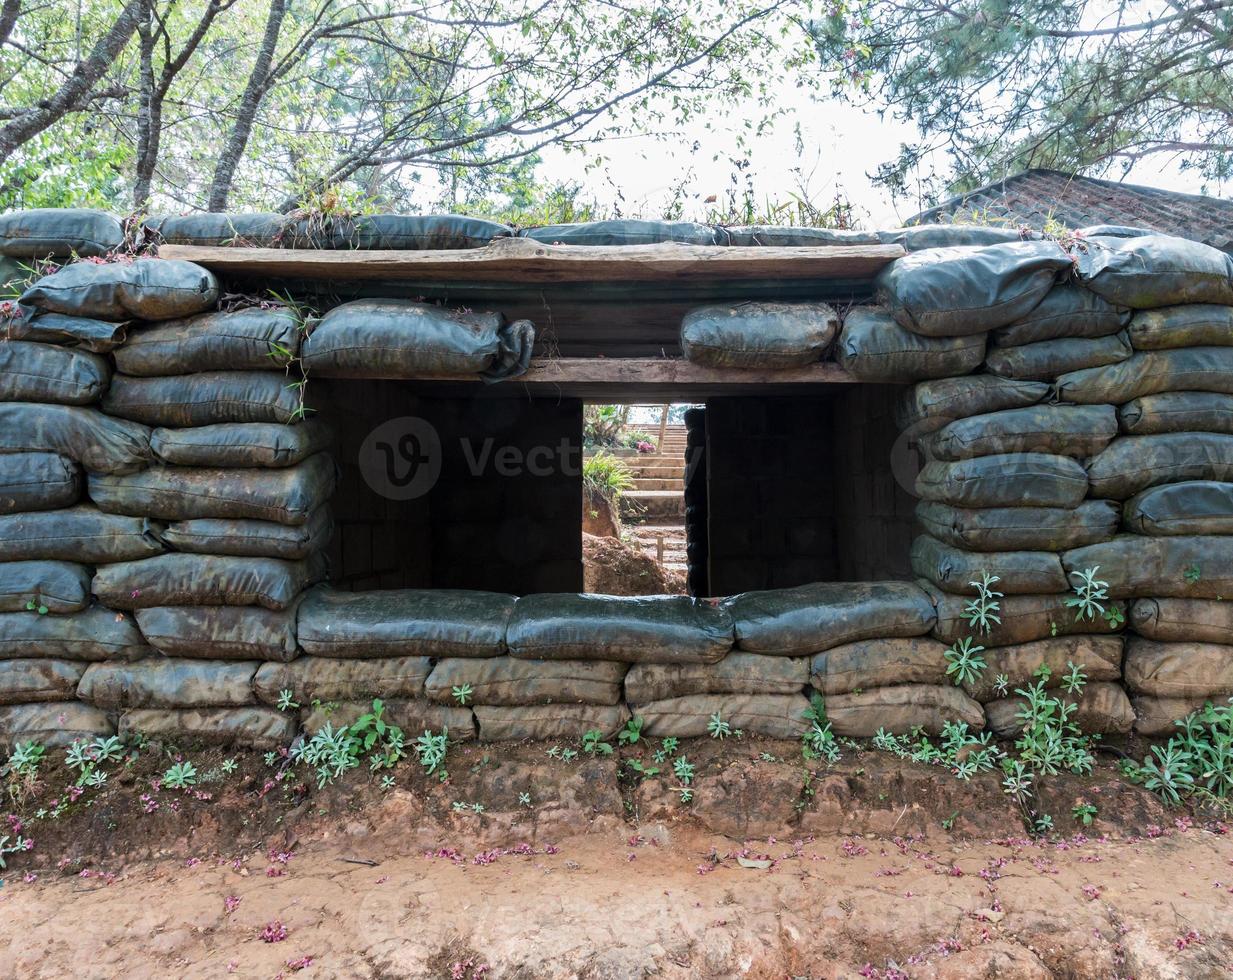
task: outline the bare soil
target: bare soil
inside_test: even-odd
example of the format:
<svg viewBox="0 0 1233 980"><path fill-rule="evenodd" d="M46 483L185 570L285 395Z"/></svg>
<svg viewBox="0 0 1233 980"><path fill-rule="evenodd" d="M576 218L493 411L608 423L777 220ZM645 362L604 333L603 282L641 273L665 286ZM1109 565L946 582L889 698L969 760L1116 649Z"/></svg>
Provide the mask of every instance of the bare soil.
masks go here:
<svg viewBox="0 0 1233 980"><path fill-rule="evenodd" d="M614 537L604 537L583 533L584 590L589 593L628 596L667 594L684 594L686 590L685 577L681 573L663 568L652 557L633 545Z"/></svg>

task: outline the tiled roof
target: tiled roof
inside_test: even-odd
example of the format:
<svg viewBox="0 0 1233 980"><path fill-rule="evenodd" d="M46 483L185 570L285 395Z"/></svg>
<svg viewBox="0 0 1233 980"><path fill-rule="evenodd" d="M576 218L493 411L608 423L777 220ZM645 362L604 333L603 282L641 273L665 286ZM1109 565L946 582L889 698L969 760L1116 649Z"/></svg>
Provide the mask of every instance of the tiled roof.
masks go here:
<svg viewBox="0 0 1233 980"><path fill-rule="evenodd" d="M1056 170L1032 169L955 197L908 220L905 224L971 223L974 211L983 215L982 220L1041 228L1050 216L1071 229L1102 224L1137 226L1196 240L1233 253L1233 200L1180 193L1156 188L1067 174Z"/></svg>

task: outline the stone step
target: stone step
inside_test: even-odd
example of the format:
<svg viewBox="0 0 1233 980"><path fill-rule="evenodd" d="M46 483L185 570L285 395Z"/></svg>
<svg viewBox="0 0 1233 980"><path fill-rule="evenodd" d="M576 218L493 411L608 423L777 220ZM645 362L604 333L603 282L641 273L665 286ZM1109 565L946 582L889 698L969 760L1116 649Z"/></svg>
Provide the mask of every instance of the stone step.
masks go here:
<svg viewBox="0 0 1233 980"><path fill-rule="evenodd" d="M628 523L645 523L651 520L661 521L665 519L678 518L683 522L685 506L683 496L680 491L666 490L634 490L623 493L620 499L620 510L622 519Z"/></svg>
<svg viewBox="0 0 1233 980"><path fill-rule="evenodd" d="M684 494L684 478L644 477L634 477L634 490L674 490Z"/></svg>
<svg viewBox="0 0 1233 980"><path fill-rule="evenodd" d="M636 468L631 468L632 475L636 478L684 479L686 466L682 463L672 464L667 462L653 465Z"/></svg>

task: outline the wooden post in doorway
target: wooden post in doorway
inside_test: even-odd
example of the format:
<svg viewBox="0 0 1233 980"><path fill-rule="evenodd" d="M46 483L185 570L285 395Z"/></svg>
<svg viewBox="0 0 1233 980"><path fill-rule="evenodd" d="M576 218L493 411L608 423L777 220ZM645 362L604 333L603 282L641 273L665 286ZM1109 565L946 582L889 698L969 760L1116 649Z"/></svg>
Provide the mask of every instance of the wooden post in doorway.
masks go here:
<svg viewBox="0 0 1233 980"><path fill-rule="evenodd" d="M662 453L662 449L665 438L670 406L665 403L662 407L658 438L656 449L658 453Z"/></svg>

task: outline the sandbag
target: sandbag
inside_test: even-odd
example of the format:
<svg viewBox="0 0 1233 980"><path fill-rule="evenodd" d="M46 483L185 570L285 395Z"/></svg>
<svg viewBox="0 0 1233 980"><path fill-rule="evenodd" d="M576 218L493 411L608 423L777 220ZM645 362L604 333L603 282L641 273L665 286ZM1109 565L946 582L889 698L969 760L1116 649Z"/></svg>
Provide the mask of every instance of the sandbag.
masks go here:
<svg viewBox="0 0 1233 980"><path fill-rule="evenodd" d="M1084 285L1113 303L1137 309L1148 309L1179 304L1198 303L1233 304L1233 256L1200 242L1166 235L1151 235L1126 239L1108 237L1088 239L1078 257L1078 272Z"/></svg>
<svg viewBox="0 0 1233 980"><path fill-rule="evenodd" d="M587 731L598 730L607 739L613 738L631 718L629 709L622 703L617 705L561 704L514 706L476 705L474 715L480 740L485 742L512 741L527 739L566 739L576 743Z"/></svg>
<svg viewBox="0 0 1233 980"><path fill-rule="evenodd" d="M1068 551L1061 558L1068 574L1099 566L1099 578L1109 582L1109 595L1115 598L1164 597L1197 598L1216 598L1233 595L1233 538L1218 536L1147 537L1125 533L1110 541Z"/></svg>
<svg viewBox="0 0 1233 980"><path fill-rule="evenodd" d="M635 664L625 676L625 700L630 703L644 703L695 695L728 694L777 695L799 694L808 681L809 665L807 659L760 655L733 651L715 664Z"/></svg>
<svg viewBox="0 0 1233 980"><path fill-rule="evenodd" d="M945 645L929 637L879 638L845 644L817 654L811 659L810 680L814 688L828 696L900 684L942 685L949 682L946 672Z"/></svg>
<svg viewBox="0 0 1233 980"><path fill-rule="evenodd" d="M1151 535L1214 535L1233 534L1233 484L1210 481L1192 481L1155 487L1138 494L1126 502L1124 510L1124 526L1132 533Z"/></svg>
<svg viewBox="0 0 1233 980"><path fill-rule="evenodd" d="M425 681L432 669L432 661L426 657L402 657L368 660L301 657L290 662L261 664L253 680L253 689L258 700L271 705L278 705L282 691L291 691L294 699L300 703L367 699L420 698L424 693Z"/></svg>
<svg viewBox="0 0 1233 980"><path fill-rule="evenodd" d="M342 304L326 313L301 345L305 372L319 377L400 379L481 374L490 380L514 377L527 371L534 341L534 329L527 320L505 326L502 314L453 309L406 299L362 299Z"/></svg>
<svg viewBox="0 0 1233 980"><path fill-rule="evenodd" d="M1162 698L1147 696L1137 696L1132 699L1132 704L1135 715L1134 730L1137 734L1144 736L1171 736L1179 732L1177 722L1194 712L1203 709L1208 702L1217 705L1228 703L1226 698Z"/></svg>
<svg viewBox="0 0 1233 980"><path fill-rule="evenodd" d="M94 707L72 700L57 702L0 706L0 745L11 748L15 743L33 741L48 749L69 747L75 741L92 741L97 737L106 737L115 733L115 728L104 712Z"/></svg>
<svg viewBox="0 0 1233 980"><path fill-rule="evenodd" d="M1037 453L1016 453L980 457L952 462L930 461L919 471L915 484L916 495L923 499L963 507L1056 507L1074 509L1088 494L1088 476L1082 465L1069 457Z"/></svg>
<svg viewBox="0 0 1233 980"><path fill-rule="evenodd" d="M916 225L876 232L877 241L883 244L899 244L909 252L940 248L967 246L982 246L1025 240L1018 229L988 225L972 225L940 223Z"/></svg>
<svg viewBox="0 0 1233 980"><path fill-rule="evenodd" d="M854 307L846 314L836 350L836 361L858 380L870 382L907 382L964 375L978 367L985 357L985 335L946 337L932 337L915 333L900 325L884 310L872 307Z"/></svg>
<svg viewBox="0 0 1233 980"><path fill-rule="evenodd" d="M334 526L329 507L323 505L312 512L307 522L301 525L286 525L274 522L248 519L222 519L204 518L173 523L160 533L160 539L174 550L188 553L277 558L296 560L304 558L327 547L333 534Z"/></svg>
<svg viewBox="0 0 1233 980"><path fill-rule="evenodd" d="M238 707L172 709L162 708L128 710L119 717L119 733L126 738L138 734L161 741L183 740L190 744L224 745L266 750L287 747L296 735L296 723L294 714L281 713L269 707Z"/></svg>
<svg viewBox="0 0 1233 980"><path fill-rule="evenodd" d="M1233 307L1225 305L1201 304L1189 304L1150 310L1138 311L1130 322L1128 332L1131 343L1138 350L1152 350L1212 346L1233 346Z"/></svg>
<svg viewBox="0 0 1233 980"><path fill-rule="evenodd" d="M1126 686L1134 693L1158 697L1181 698L1211 697L1233 694L1233 646L1189 641L1177 643L1160 642L1132 635L1128 640L1123 671Z"/></svg>
<svg viewBox="0 0 1233 980"><path fill-rule="evenodd" d="M1062 338L1096 338L1118 333L1130 320L1131 310L1115 306L1091 291L1069 283L1053 287L1036 307L1024 317L991 333L990 344L994 347L1019 347Z"/></svg>
<svg viewBox="0 0 1233 980"><path fill-rule="evenodd" d="M1181 432L1207 432L1233 434L1233 395L1204 392L1165 392L1136 399L1118 408L1119 423L1122 432L1135 435L1157 434Z"/></svg>
<svg viewBox="0 0 1233 980"><path fill-rule="evenodd" d="M90 475L89 496L102 510L133 516L144 515L170 521L211 518L264 520L289 525L303 525L330 498L336 483L337 469L327 453L318 453L294 466L278 469L217 469L159 466L124 477Z"/></svg>
<svg viewBox="0 0 1233 980"><path fill-rule="evenodd" d="M954 421L930 437L927 444L930 455L937 459L949 461L989 455L1030 452L1082 457L1098 454L1114 439L1118 429L1116 410L1111 406L1085 406L1040 405L991 413Z"/></svg>
<svg viewBox="0 0 1233 980"><path fill-rule="evenodd" d="M1117 631L1105 618L1081 619L1075 609L1066 605L1067 600L1073 598L1073 594L1030 595L1008 595L998 600L1000 623L991 623L989 632L982 632L971 625L965 614L965 606L970 601L967 597L950 595L930 587L930 594L936 603L938 622L932 634L944 643L952 644L965 637L974 637L977 643L989 647L1013 645L1060 636L1083 634L1110 634ZM1126 604L1118 601L1102 602L1106 609L1115 609L1125 615Z"/></svg>
<svg viewBox="0 0 1233 980"><path fill-rule="evenodd" d="M1113 224L1097 224L1075 229L1072 237L1081 239L1093 237L1132 238L1160 234L1156 230L1142 227Z"/></svg>
<svg viewBox="0 0 1233 980"><path fill-rule="evenodd" d="M1124 500L1146 489L1164 484L1187 481L1216 481L1233 480L1233 435L1189 432L1185 433L1120 437L1088 462L1087 468L1092 494L1104 498Z"/></svg>
<svg viewBox="0 0 1233 980"><path fill-rule="evenodd" d="M1126 693L1118 683L1089 683L1077 698L1071 694L1062 693L1056 696L1065 703L1078 706L1068 720L1086 734L1105 735L1120 735L1130 733L1135 721L1134 710ZM1019 715L1027 703L1020 695L988 702L984 706L988 729L999 738L1008 739L1017 737L1022 731L1024 723Z"/></svg>
<svg viewBox="0 0 1233 980"><path fill-rule="evenodd" d="M8 339L52 344L98 353L108 353L124 343L127 335L127 324L81 317L66 316L61 314L43 313L33 318L25 316L9 320L4 329L4 334Z"/></svg>
<svg viewBox="0 0 1233 980"><path fill-rule="evenodd" d="M281 307L268 309L254 307L234 312L211 312L131 331L125 344L115 352L117 371L130 376L182 375L208 371L265 370L282 368L299 355L301 336L300 320L292 311Z"/></svg>
<svg viewBox="0 0 1233 980"><path fill-rule="evenodd" d="M71 613L83 609L90 599L90 570L87 566L64 561L2 561L0 565L0 612L26 611L28 604L44 607L50 613ZM37 611L29 611L29 615L38 615Z"/></svg>
<svg viewBox="0 0 1233 980"><path fill-rule="evenodd" d="M514 607L514 596L479 591L411 589L345 593L322 588L311 593L300 606L297 628L300 645L310 655L347 658L399 656L474 657L494 657L505 653L506 627Z"/></svg>
<svg viewBox="0 0 1233 980"><path fill-rule="evenodd" d="M809 727L804 715L810 708L809 700L799 693L785 695L767 694L699 694L665 699L631 706L633 712L644 719L644 734L654 737L700 737L708 735L708 726L716 713L733 731L782 739L799 739Z"/></svg>
<svg viewBox="0 0 1233 980"><path fill-rule="evenodd" d="M166 550L158 537L162 527L145 518L107 514L85 503L68 509L0 516L0 548L6 561L57 560L96 564L130 560L153 556Z"/></svg>
<svg viewBox="0 0 1233 980"><path fill-rule="evenodd" d="M909 330L930 337L952 337L979 334L1021 320L1040 303L1062 274L1070 270L1072 261L1058 244L1050 241L1012 242L981 247L954 247L921 250L890 263L879 272L874 282L875 298L892 313L896 321Z"/></svg>
<svg viewBox="0 0 1233 980"><path fill-rule="evenodd" d="M1022 551L973 553L954 548L927 535L920 535L913 542L910 554L911 566L914 574L929 581L939 588L952 593L977 595L976 583L985 574L998 576L997 590L1005 594L1036 594L1068 591L1069 585L1057 555L1050 552Z"/></svg>
<svg viewBox="0 0 1233 980"><path fill-rule="evenodd" d="M208 246L264 247L277 247L284 244L283 238L289 233L292 223L287 215L272 213L235 213L208 212L176 215L148 216L143 223L144 230L159 241L168 244Z"/></svg>
<svg viewBox="0 0 1233 980"><path fill-rule="evenodd" d="M67 258L74 255L82 258L100 257L120 247L124 242L124 228L119 218L98 210L71 208L39 208L9 212L0 216L0 254L21 259Z"/></svg>
<svg viewBox="0 0 1233 980"><path fill-rule="evenodd" d="M219 297L219 286L213 274L192 262L146 258L132 261L100 264L87 262L75 263L37 281L21 295L19 302L24 307L35 307L49 312L119 321L135 318L150 321L164 320L187 316L212 308Z"/></svg>
<svg viewBox="0 0 1233 980"><path fill-rule="evenodd" d="M1051 380L1070 373L1126 361L1134 352L1124 332L1100 338L1063 338L1015 347L1002 347L989 350L985 359L986 370L996 375L1023 380Z"/></svg>
<svg viewBox="0 0 1233 980"><path fill-rule="evenodd" d="M795 247L849 245L873 245L880 244L878 233L845 229L834 229L798 226L747 225L743 226L726 226L719 229L724 245L739 247Z"/></svg>
<svg viewBox="0 0 1233 980"><path fill-rule="evenodd" d="M1202 642L1233 646L1233 601L1167 598L1136 599L1129 612L1129 624L1136 633L1150 639L1160 641Z"/></svg>
<svg viewBox="0 0 1233 980"><path fill-rule="evenodd" d="M714 368L780 369L808 364L822 359L839 331L839 320L834 308L824 303L746 301L741 303L698 307L686 312L681 325L681 345L685 360Z"/></svg>
<svg viewBox="0 0 1233 980"><path fill-rule="evenodd" d="M1121 510L1114 501L1087 500L1074 509L1029 507L959 508L937 502L921 501L916 508L916 518L928 534L954 548L979 552L1016 551L1059 551L1111 539L1116 534L1121 518Z"/></svg>
<svg viewBox="0 0 1233 980"><path fill-rule="evenodd" d="M141 378L118 374L113 379L110 389L103 400L103 410L109 414L155 426L191 427L225 423L261 422L290 423L299 418L304 412L295 377L281 372L235 371L215 371L182 376Z"/></svg>
<svg viewBox="0 0 1233 980"><path fill-rule="evenodd" d="M16 340L0 341L0 401L51 403L70 405L86 405L98 401L107 387L111 376L110 366L104 357L82 350Z"/></svg>
<svg viewBox="0 0 1233 980"><path fill-rule="evenodd" d="M722 607L686 596L654 596L626 597L560 593L527 595L518 600L509 621L506 640L511 656L527 659L573 659L657 663L714 663L720 660L733 646L733 620Z"/></svg>
<svg viewBox="0 0 1233 980"><path fill-rule="evenodd" d="M28 452L24 453L0 453L0 514L56 509L74 504L80 499L83 482L81 471L74 461L55 453Z"/></svg>
<svg viewBox="0 0 1233 980"><path fill-rule="evenodd" d="M426 731L447 732L450 742L474 739L476 735L475 719L470 708L440 706L418 698L383 700L383 721L401 729L408 744ZM336 731L343 726L351 726L359 717L372 711L372 698L360 701L327 702L302 711L302 724L306 734L311 735L330 723Z"/></svg>
<svg viewBox="0 0 1233 980"><path fill-rule="evenodd" d="M146 643L132 616L99 606L91 606L79 612L61 615L39 615L26 611L0 614L0 658L50 658L75 661L130 660L152 656L155 651Z"/></svg>
<svg viewBox="0 0 1233 980"><path fill-rule="evenodd" d="M1060 688L1072 664L1081 669L1089 683L1119 680L1122 673L1123 637L1119 635L1077 635L1053 637L1036 641L986 649L982 655L988 665L976 680L963 682L962 687L972 697L981 702L988 702L1039 682L1035 672L1044 665L1051 672L1046 687L1052 689ZM1006 678L1007 694L1000 695L995 684L1000 675Z"/></svg>
<svg viewBox="0 0 1233 980"><path fill-rule="evenodd" d="M223 423L186 429L156 428L151 435L151 450L156 458L166 463L189 466L233 468L265 467L272 468L291 466L332 445L334 436L331 426L319 416L312 416L293 425L273 423Z"/></svg>
<svg viewBox="0 0 1233 980"><path fill-rule="evenodd" d="M1041 382L1020 381L982 374L964 377L946 378L922 382L909 389L897 404L895 416L899 430L923 433L941 428L954 420L1037 404L1049 394L1049 386Z"/></svg>
<svg viewBox="0 0 1233 980"><path fill-rule="evenodd" d="M287 608L301 591L325 577L325 561L320 555L299 562L265 558L242 558L172 553L137 561L124 562L100 567L93 578L92 591L106 605L120 609L134 609L165 605L257 605L276 610Z"/></svg>
<svg viewBox="0 0 1233 980"><path fill-rule="evenodd" d="M297 656L296 631L297 603L293 602L286 610L272 610L251 606L206 605L200 606L157 606L138 609L134 614L142 633L151 646L167 656L199 659L289 661Z"/></svg>
<svg viewBox="0 0 1233 980"><path fill-rule="evenodd" d="M117 474L132 473L145 467L150 455L149 441L150 429L134 422L111 418L94 408L24 403L0 403L0 452L55 452L78 462L92 473Z"/></svg>
<svg viewBox="0 0 1233 980"><path fill-rule="evenodd" d="M310 218L295 222L283 237L282 245L299 248L419 250L450 250L480 248L491 243L493 239L512 236L511 227L483 218L448 214L416 215L377 214L346 217Z"/></svg>
<svg viewBox="0 0 1233 980"><path fill-rule="evenodd" d="M973 732L984 728L985 716L980 705L955 686L915 684L904 684L829 696L825 698L826 716L835 735L850 737L873 737L881 728L892 734L907 734L918 727L931 736L939 734L945 724L964 721Z"/></svg>
<svg viewBox="0 0 1233 980"><path fill-rule="evenodd" d="M148 660L126 663L93 663L86 669L78 690L79 699L106 709L161 707L223 707L249 705L254 702L252 681L259 666L258 662L233 662L202 660L185 660L156 657Z"/></svg>
<svg viewBox="0 0 1233 980"><path fill-rule="evenodd" d="M1092 404L1123 404L1139 397L1169 391L1205 391L1233 394L1233 348L1211 347L1198 347L1172 350L1138 352L1128 359L1112 365L1071 372L1058 377L1056 385L1057 396L1062 401Z"/></svg>
<svg viewBox="0 0 1233 980"><path fill-rule="evenodd" d="M519 230L518 236L549 244L597 246L616 246L650 244L670 242L694 245L710 245L721 244L726 240L713 226L683 221L667 221L624 219L548 225Z"/></svg>
<svg viewBox="0 0 1233 980"><path fill-rule="evenodd" d="M0 705L7 705L51 701L65 701L75 697L77 685L86 669L85 665L79 662L53 659L16 659L12 660L0 660Z"/></svg>
<svg viewBox="0 0 1233 980"><path fill-rule="evenodd" d="M581 703L613 705L621 701L621 683L627 668L625 663L598 661L564 660L525 660L505 656L492 658L452 658L439 660L426 681L425 692L430 701L459 705L452 688L469 685L474 689L466 703L473 704L514 706L554 703Z"/></svg>
<svg viewBox="0 0 1233 980"><path fill-rule="evenodd" d="M721 602L734 621L738 648L748 652L792 657L809 655L861 639L917 636L927 634L934 625L934 608L928 597L919 587L907 582L877 582L869 583L814 583L794 588L742 593Z"/></svg>

